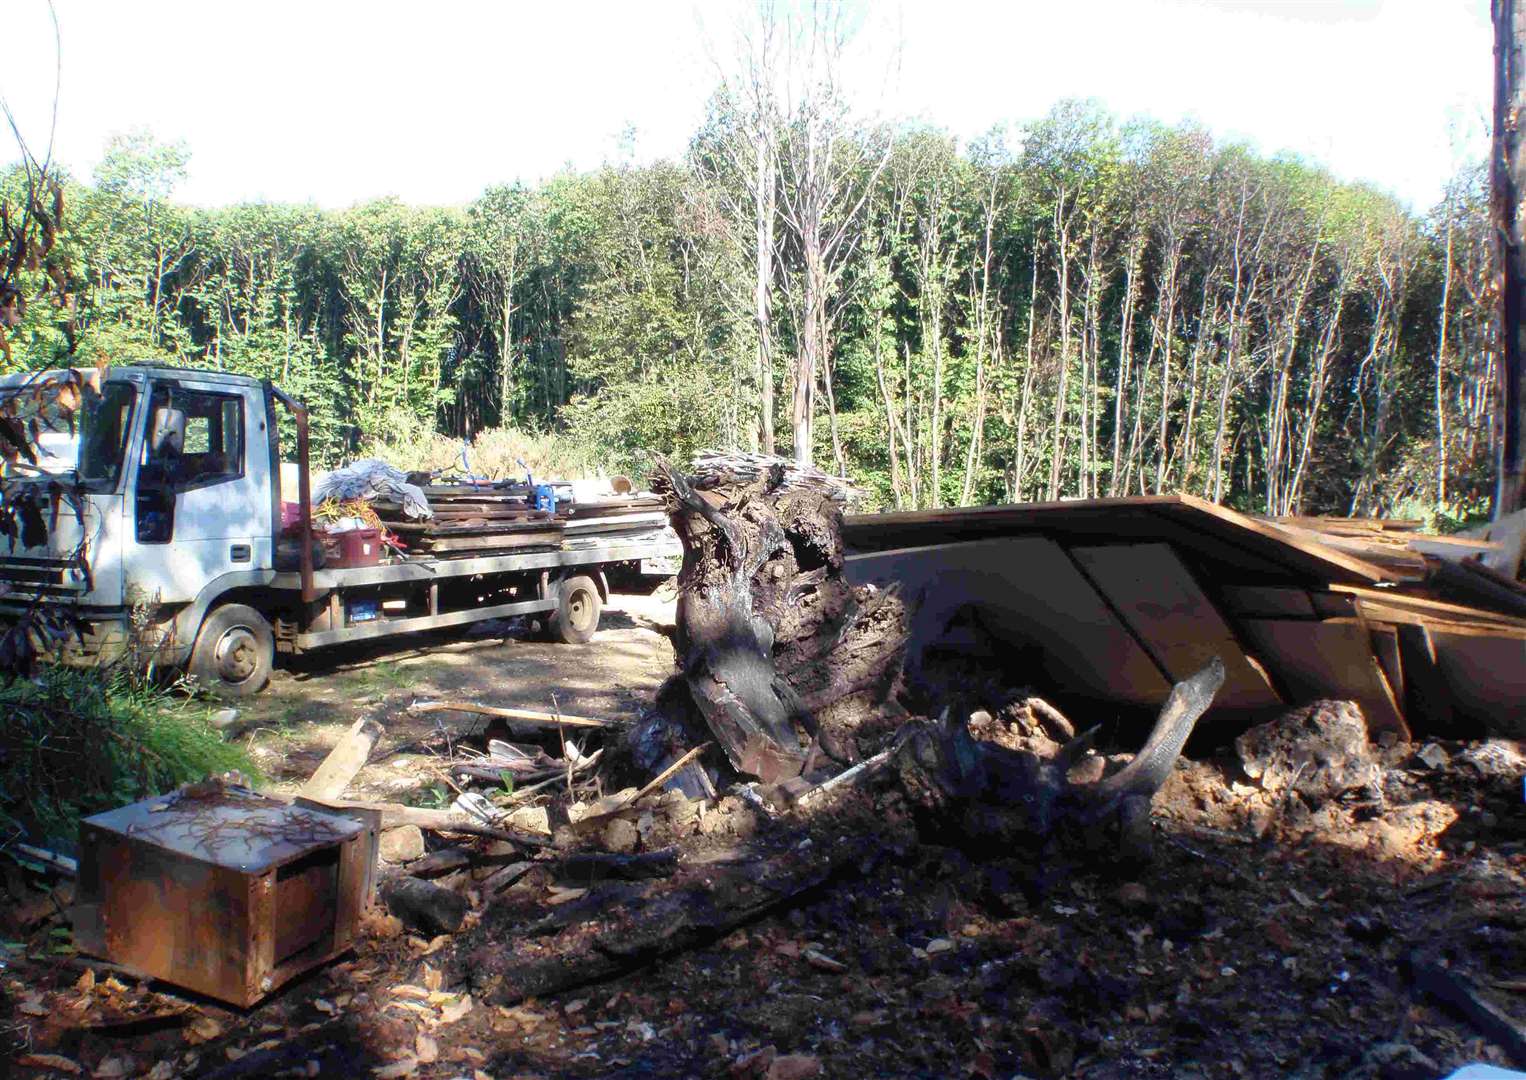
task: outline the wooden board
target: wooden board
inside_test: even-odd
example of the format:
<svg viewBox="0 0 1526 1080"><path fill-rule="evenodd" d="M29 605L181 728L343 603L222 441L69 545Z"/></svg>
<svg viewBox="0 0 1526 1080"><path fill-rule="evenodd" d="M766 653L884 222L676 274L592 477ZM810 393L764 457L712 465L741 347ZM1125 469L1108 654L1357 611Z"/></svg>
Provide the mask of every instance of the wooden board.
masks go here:
<svg viewBox="0 0 1526 1080"><path fill-rule="evenodd" d="M1370 589L1352 586L1337 585L1332 587L1335 591L1355 597L1367 613L1382 609L1383 615L1373 615L1387 621L1404 622L1444 621L1479 622L1526 630L1526 618L1460 604L1450 603L1426 597L1414 596L1389 590Z"/></svg>
<svg viewBox="0 0 1526 1080"><path fill-rule="evenodd" d="M1462 628L1442 628L1440 624L1432 624L1430 628L1439 667L1445 677L1456 713L1481 725L1491 734L1511 738L1526 738L1526 635L1509 632L1478 631Z"/></svg>
<svg viewBox="0 0 1526 1080"><path fill-rule="evenodd" d="M1173 495L1020 504L1005 506L847 516L843 534L850 549L862 551L1035 533L1058 539L1098 542L1121 537L1138 542L1163 541L1176 543L1185 558L1198 546L1219 548L1211 557L1223 558L1219 551L1239 552L1272 575L1322 582L1333 581L1369 584L1392 579L1390 573L1322 541L1315 535L1256 519L1191 496Z"/></svg>
<svg viewBox="0 0 1526 1080"><path fill-rule="evenodd" d="M1370 635L1364 623L1353 618L1318 621L1245 619L1240 622L1240 630L1258 656L1299 705L1323 699L1351 699L1361 707L1373 736L1389 730L1405 740L1409 734L1400 710L1373 652Z"/></svg>
<svg viewBox="0 0 1526 1080"><path fill-rule="evenodd" d="M1070 553L1173 682L1191 677L1217 655L1225 663L1226 679L1213 706L1234 709L1261 709L1283 705L1282 698L1267 680L1265 674L1251 665L1226 622L1168 544L1121 545L1073 548Z"/></svg>
<svg viewBox="0 0 1526 1080"><path fill-rule="evenodd" d="M1219 589L1226 611L1234 615L1257 617L1281 617L1313 619L1317 617L1308 593L1304 589L1266 586L1226 585Z"/></svg>
<svg viewBox="0 0 1526 1080"><path fill-rule="evenodd" d="M974 609L987 632L1011 649L1014 673L1020 673L1021 650L1042 662L1049 677L1079 697L1150 707L1158 706L1170 691L1170 683L1126 626L1115 616L1061 548L1045 538L1032 537L949 544L849 556L845 574L854 584L899 582L913 612L908 654L914 658L936 641L962 609Z"/></svg>

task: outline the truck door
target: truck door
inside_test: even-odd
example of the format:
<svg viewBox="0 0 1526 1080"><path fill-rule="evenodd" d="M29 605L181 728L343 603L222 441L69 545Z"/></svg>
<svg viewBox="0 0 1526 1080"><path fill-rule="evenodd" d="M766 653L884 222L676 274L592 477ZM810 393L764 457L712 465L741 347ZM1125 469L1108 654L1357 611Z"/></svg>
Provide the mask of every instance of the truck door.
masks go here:
<svg viewBox="0 0 1526 1080"><path fill-rule="evenodd" d="M221 384L188 381L154 383L148 408L147 435L133 494L135 527L130 543L128 592L169 605L191 601L209 581L225 573L271 566L273 528L266 411L259 390ZM156 417L173 417L172 432L156 432Z"/></svg>

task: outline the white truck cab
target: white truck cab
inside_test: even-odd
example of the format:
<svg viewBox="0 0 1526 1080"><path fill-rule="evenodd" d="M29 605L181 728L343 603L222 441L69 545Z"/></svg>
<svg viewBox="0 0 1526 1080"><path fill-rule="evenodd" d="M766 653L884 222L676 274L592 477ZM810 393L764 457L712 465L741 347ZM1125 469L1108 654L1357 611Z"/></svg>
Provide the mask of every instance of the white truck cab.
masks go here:
<svg viewBox="0 0 1526 1080"><path fill-rule="evenodd" d="M571 642L591 637L608 591L602 567L669 563L679 548L670 530L560 550L461 558L410 557L378 565L333 570L315 566L308 509L303 511L301 536L282 545L282 501L307 503L306 411L268 381L218 372L144 365L110 368L98 396L80 412L75 461L42 460L40 477L13 482L46 503L47 536L0 539L0 619L15 618L33 602L71 605L89 631L69 649L68 660L114 659L134 636L146 635L159 663L183 667L225 698L255 693L265 685L277 652L295 653L352 640L465 624L508 615L545 613L554 633ZM278 410L290 409L297 420L300 491L282 492ZM81 492L78 515L63 490ZM8 376L0 385L18 385L24 376Z"/></svg>

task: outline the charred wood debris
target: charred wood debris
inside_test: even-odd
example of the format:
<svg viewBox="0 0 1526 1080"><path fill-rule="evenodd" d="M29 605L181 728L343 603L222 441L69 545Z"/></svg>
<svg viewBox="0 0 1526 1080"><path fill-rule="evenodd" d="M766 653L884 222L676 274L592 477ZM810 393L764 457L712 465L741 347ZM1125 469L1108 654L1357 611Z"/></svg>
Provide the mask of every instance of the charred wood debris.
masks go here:
<svg viewBox="0 0 1526 1080"><path fill-rule="evenodd" d="M529 1045L555 1021L594 1046L614 1023L584 1026L580 1014L609 981L637 970L670 995L713 968L684 966L692 950L757 951L759 968L842 986L861 979L878 1001L798 1042L673 1023L674 1002L623 989L622 1052L559 1058L508 1055L499 1067L597 1076L620 1072L770 1077L829 1075L1182 1075L1439 1076L1445 1064L1477 1059L1526 1067L1526 907L1521 745L1487 732L1378 733L1354 701L1316 700L1192 740L1226 682L1225 661L1215 654L1172 686L1146 725L1119 709L1078 724L1061 687L993 640L910 655L918 596L849 579L842 521L850 490L843 481L774 458L710 454L685 472L662 462L652 480L682 541L672 676L633 722L458 702L415 702L415 712L470 717L469 727L437 726L441 776L457 793L448 809L345 799L347 789L386 735L375 721L357 722L301 791L300 805L353 817L379 830L366 887L376 902L362 918L365 947L391 957L394 985L357 984L354 959L289 992L320 1003L310 1023L247 1034L260 1009L229 1021L155 993L130 970L73 959L83 1019L70 1038L9 1047L13 1063L68 1072L104 1028L181 1030L192 1049L156 1075L313 1075L336 1068L383 1076L490 1074L492 1048L441 1053L439 1039L474 1009ZM927 914L901 960L927 969L928 997L912 1013L949 1043L946 1055L894 1025L908 992L885 975L884 926L896 905ZM72 891L43 852L30 852L25 871L7 865L13 936L58 924ZM355 1026L397 1024L395 1008L411 1010L417 1036L385 1051L354 1045ZM54 1003L13 979L5 993L33 1018ZM1473 569L1463 585L1511 592L1510 578ZM1250 965L1276 972L1259 991L1244 977ZM379 1005L376 1018L346 1016L361 1000ZM761 973L743 993L779 990Z"/></svg>

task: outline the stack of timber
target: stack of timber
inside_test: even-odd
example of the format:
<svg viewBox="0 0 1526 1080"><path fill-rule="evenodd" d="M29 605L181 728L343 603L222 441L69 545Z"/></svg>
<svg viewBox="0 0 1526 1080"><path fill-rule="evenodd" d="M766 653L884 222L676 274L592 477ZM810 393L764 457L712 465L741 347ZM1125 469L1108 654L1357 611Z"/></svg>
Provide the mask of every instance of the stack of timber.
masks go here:
<svg viewBox="0 0 1526 1080"><path fill-rule="evenodd" d="M504 481L430 485L422 488L434 513L432 519L407 519L400 504L383 502L373 504L386 527L401 538L409 554L450 557L574 548L616 539L645 537L667 526L660 499L650 493L611 495L583 501L558 501L556 513L536 509L533 490L520 481Z"/></svg>
<svg viewBox="0 0 1526 1080"><path fill-rule="evenodd" d="M1497 540L1422 535L1416 522L1307 518L1272 520L1247 516L1189 496L1152 496L849 516L844 524L849 576L863 584L899 584L915 610L910 651L913 657L951 638L951 628L974 621L1015 655L1038 663L1078 699L1140 709L1158 707L1172 687L1218 654L1228 673L1214 711L1249 716L1325 698L1357 700L1374 736L1481 732L1526 738L1526 589L1518 579L1519 553L1499 570Z"/></svg>

